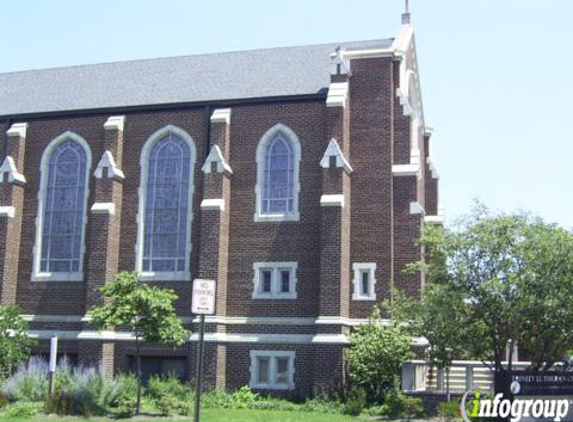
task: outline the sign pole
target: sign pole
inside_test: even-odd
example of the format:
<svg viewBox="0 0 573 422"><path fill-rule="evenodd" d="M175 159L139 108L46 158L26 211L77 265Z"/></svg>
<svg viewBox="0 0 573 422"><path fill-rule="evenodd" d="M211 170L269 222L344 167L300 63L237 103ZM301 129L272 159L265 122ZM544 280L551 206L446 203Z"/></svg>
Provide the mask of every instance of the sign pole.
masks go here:
<svg viewBox="0 0 573 422"><path fill-rule="evenodd" d="M200 422L200 404L202 384L204 348L205 315L213 315L215 312L215 306L216 284L215 280L195 279L193 283L192 300L192 305L191 307L192 313L200 316L199 337L197 347L196 384L194 422Z"/></svg>
<svg viewBox="0 0 573 422"><path fill-rule="evenodd" d="M58 340L57 336L51 337L50 348L49 372L49 397L53 397L55 389L55 377L57 362L57 356Z"/></svg>
<svg viewBox="0 0 573 422"><path fill-rule="evenodd" d="M200 318L200 324L199 339L197 351L197 367L196 384L195 403L194 422L200 422L200 404L202 384L203 361L204 347L204 337L205 319L205 315L201 313Z"/></svg>

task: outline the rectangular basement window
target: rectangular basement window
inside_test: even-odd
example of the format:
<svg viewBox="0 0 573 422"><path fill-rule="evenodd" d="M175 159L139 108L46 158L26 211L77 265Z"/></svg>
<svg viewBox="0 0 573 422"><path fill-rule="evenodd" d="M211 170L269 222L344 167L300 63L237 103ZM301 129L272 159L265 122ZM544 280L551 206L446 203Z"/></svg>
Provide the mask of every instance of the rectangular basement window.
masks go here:
<svg viewBox="0 0 573 422"><path fill-rule="evenodd" d="M251 377L249 386L254 389L265 390L292 390L294 387L294 367L295 351L284 351L254 350L250 352L251 364L250 370Z"/></svg>
<svg viewBox="0 0 573 422"><path fill-rule="evenodd" d="M253 264L254 276L254 282L253 299L297 299L296 287L297 277L296 278L297 262L257 262Z"/></svg>

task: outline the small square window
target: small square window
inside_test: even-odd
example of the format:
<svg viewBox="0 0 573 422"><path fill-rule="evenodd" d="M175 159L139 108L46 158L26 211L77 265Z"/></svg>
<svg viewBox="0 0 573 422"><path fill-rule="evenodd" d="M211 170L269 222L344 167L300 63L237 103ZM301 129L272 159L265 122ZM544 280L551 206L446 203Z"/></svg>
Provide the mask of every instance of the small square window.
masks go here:
<svg viewBox="0 0 573 422"><path fill-rule="evenodd" d="M353 266L354 276L353 285L354 283L353 300L358 301L376 301L376 296L375 286L376 280L375 275L376 267L376 263L354 263Z"/></svg>
<svg viewBox="0 0 573 422"><path fill-rule="evenodd" d="M253 266L255 276L254 281L253 299L297 299L296 286L297 281L296 276L296 271L298 264L295 262L255 262Z"/></svg>
<svg viewBox="0 0 573 422"><path fill-rule="evenodd" d="M251 363L251 374L250 387L254 389L269 390L290 390L294 388L294 367L295 351L282 351L260 350L260 351L250 351Z"/></svg>

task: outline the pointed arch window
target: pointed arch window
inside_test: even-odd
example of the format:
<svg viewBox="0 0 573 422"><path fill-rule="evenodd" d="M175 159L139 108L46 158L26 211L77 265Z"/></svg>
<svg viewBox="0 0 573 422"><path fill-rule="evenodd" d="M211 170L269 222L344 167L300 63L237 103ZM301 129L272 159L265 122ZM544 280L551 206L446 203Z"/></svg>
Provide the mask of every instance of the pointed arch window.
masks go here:
<svg viewBox="0 0 573 422"><path fill-rule="evenodd" d="M283 125L277 125L266 133L261 140L257 152L258 175L257 190L257 211L255 215L255 221L274 221L299 220L298 201L300 186L299 179L300 145L298 139L292 130Z"/></svg>
<svg viewBox="0 0 573 422"><path fill-rule="evenodd" d="M160 132L150 138L142 154L142 196L140 206L140 223L138 245L138 269L142 279L169 280L186 280L190 277L191 221L191 210L193 186L193 174L195 155L192 139L184 132L174 127Z"/></svg>
<svg viewBox="0 0 573 422"><path fill-rule="evenodd" d="M91 165L91 155L86 142L74 133L66 133L50 143L43 155L41 167L41 186L40 190L33 281L81 281L83 277L83 261L88 189L88 171Z"/></svg>

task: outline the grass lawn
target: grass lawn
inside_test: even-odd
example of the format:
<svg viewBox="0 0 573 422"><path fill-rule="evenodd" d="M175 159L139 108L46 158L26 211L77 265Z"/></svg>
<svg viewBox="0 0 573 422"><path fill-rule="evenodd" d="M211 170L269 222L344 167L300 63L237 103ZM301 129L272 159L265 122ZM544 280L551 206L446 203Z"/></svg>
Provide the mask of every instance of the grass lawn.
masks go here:
<svg viewBox="0 0 573 422"><path fill-rule="evenodd" d="M290 412L272 411L250 410L212 409L203 409L201 413L201 422L355 422L360 421L360 419L348 416L324 414L315 412L306 413L300 412ZM13 418L0 418L1 422L79 422L84 421L87 419L70 417L53 417L39 416L33 419ZM126 419L123 421L160 422L188 422L194 420L190 418L174 417L176 418L142 417L133 419ZM112 421L112 419L100 418L93 418L92 421ZM116 419L115 422L122 421Z"/></svg>

